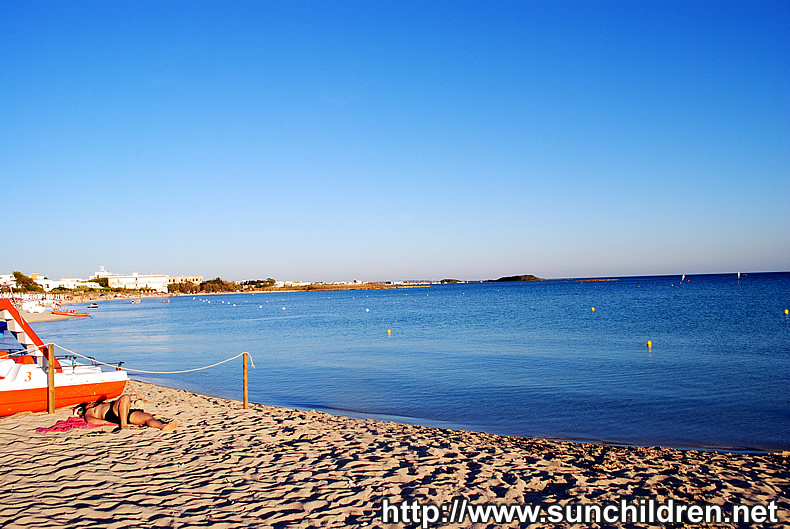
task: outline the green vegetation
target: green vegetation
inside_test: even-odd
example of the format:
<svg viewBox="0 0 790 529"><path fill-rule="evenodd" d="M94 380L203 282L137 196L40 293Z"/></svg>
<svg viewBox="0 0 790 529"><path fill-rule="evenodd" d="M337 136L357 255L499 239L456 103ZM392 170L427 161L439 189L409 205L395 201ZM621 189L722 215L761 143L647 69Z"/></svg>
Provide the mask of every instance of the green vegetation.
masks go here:
<svg viewBox="0 0 790 529"><path fill-rule="evenodd" d="M168 285L168 293L181 293L185 294L192 293L196 293L200 291L200 286L193 282L183 282L181 283L172 283Z"/></svg>
<svg viewBox="0 0 790 529"><path fill-rule="evenodd" d="M199 287L200 291L208 293L225 292L235 292L241 290L241 288L239 284L235 282L227 282L218 277L212 280L202 282Z"/></svg>
<svg viewBox="0 0 790 529"><path fill-rule="evenodd" d="M22 293L31 292L41 293L45 292L44 289L31 278L17 271L13 271L13 275L15 279L17 291Z"/></svg>
<svg viewBox="0 0 790 529"><path fill-rule="evenodd" d="M269 278L265 280L252 280L242 281L241 286L246 290L257 290L264 289L274 287L276 280L272 278Z"/></svg>

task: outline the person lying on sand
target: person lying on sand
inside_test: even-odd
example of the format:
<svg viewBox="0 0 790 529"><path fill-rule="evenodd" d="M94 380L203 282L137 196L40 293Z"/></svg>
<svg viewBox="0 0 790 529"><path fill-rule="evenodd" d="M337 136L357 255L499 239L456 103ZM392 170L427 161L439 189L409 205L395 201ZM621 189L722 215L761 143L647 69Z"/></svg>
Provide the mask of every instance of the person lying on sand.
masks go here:
<svg viewBox="0 0 790 529"><path fill-rule="evenodd" d="M100 401L81 405L76 408L78 414L82 416L87 423L99 425L110 424L119 424L121 429L129 425L144 425L166 431L174 430L177 426L177 421L163 422L152 415L140 409L131 409L131 398L127 395L123 395L116 400L108 402Z"/></svg>

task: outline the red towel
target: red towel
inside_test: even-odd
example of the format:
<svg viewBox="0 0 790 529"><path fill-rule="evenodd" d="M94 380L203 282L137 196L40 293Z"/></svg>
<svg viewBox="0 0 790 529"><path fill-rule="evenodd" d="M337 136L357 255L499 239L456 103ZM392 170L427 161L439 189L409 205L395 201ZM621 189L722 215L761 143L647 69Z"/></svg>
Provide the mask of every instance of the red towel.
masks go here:
<svg viewBox="0 0 790 529"><path fill-rule="evenodd" d="M74 428L81 429L87 429L104 426L113 426L110 424L106 425L88 424L83 418L71 416L66 420L59 420L55 425L47 428L40 428L36 429L36 433L43 434L53 432L64 432Z"/></svg>

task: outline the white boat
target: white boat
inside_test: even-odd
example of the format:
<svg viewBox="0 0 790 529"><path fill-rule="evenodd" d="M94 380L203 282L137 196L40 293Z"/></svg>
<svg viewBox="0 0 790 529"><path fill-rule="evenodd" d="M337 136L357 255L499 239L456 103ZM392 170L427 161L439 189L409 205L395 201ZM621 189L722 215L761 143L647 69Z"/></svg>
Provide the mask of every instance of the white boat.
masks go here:
<svg viewBox="0 0 790 529"><path fill-rule="evenodd" d="M47 347L35 333L21 316L10 300L0 299L0 330L10 332L20 346L14 350L0 351L0 416L5 416L25 411L38 412L47 410L48 376ZM55 407L73 406L85 402L115 398L123 392L127 381L127 372L119 368L103 368L97 364L77 363L75 358L65 365L55 358L54 365Z"/></svg>

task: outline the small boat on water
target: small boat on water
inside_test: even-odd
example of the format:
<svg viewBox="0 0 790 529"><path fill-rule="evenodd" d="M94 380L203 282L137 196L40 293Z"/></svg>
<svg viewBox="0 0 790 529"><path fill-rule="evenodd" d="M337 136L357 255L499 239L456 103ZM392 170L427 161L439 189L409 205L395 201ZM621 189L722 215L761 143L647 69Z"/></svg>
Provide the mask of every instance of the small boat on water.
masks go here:
<svg viewBox="0 0 790 529"><path fill-rule="evenodd" d="M54 310L50 313L54 315L59 315L73 317L87 317L91 315L86 312L77 312L73 310L63 311L58 310Z"/></svg>
<svg viewBox="0 0 790 529"><path fill-rule="evenodd" d="M99 308L99 305L96 303L92 303L87 306L88 309L95 309Z"/></svg>
<svg viewBox="0 0 790 529"><path fill-rule="evenodd" d="M48 374L47 347L30 327L10 300L0 298L0 331L11 334L19 346L9 346L7 340L0 352L0 417L25 411L38 412L47 411ZM123 391L127 381L127 372L119 368L105 368L95 363L87 364L77 363L75 357L56 358L54 362L55 407L73 406L85 402L117 398ZM70 359L66 365L60 362L64 359Z"/></svg>

